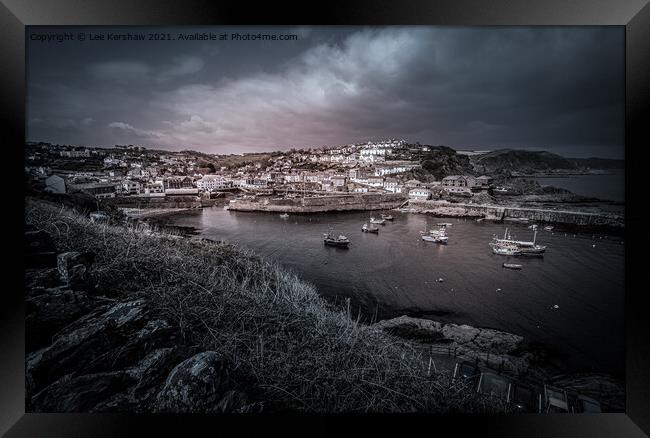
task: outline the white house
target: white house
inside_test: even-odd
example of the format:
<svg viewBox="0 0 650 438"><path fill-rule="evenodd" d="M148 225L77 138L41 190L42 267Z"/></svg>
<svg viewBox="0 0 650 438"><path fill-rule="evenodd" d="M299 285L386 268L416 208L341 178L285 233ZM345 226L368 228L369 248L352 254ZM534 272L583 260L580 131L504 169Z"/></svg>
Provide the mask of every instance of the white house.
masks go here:
<svg viewBox="0 0 650 438"><path fill-rule="evenodd" d="M409 191L409 198L419 200L426 200L431 199L432 195L432 191L428 189L424 188L414 188L410 190Z"/></svg>
<svg viewBox="0 0 650 438"><path fill-rule="evenodd" d="M196 181L199 191L207 191L218 190L232 187L233 185L232 181L228 180L220 175L204 175L202 178Z"/></svg>
<svg viewBox="0 0 650 438"><path fill-rule="evenodd" d="M140 182L139 181L129 180L124 180L121 185L121 190L123 194L134 195L139 195L142 190L142 186Z"/></svg>
<svg viewBox="0 0 650 438"><path fill-rule="evenodd" d="M401 193L402 191L402 187L400 186L398 181L394 178L387 178L385 179L383 188L387 191L394 193Z"/></svg>

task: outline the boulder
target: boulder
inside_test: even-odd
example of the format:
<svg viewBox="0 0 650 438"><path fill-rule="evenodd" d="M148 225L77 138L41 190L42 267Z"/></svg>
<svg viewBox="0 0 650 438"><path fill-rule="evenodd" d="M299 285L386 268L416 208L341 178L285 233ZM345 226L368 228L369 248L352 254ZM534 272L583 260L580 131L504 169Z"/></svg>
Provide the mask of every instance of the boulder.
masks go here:
<svg viewBox="0 0 650 438"><path fill-rule="evenodd" d="M217 407L228 387L230 382L227 363L222 355L213 351L207 351L198 354L180 363L170 373L162 389L157 396L156 411L161 412L192 413L205 413L218 411ZM229 404L224 402L224 406Z"/></svg>
<svg viewBox="0 0 650 438"><path fill-rule="evenodd" d="M442 330L445 338L452 340L460 344L465 344L473 341L475 337L480 333L480 329L476 328L466 325L446 324Z"/></svg>
<svg viewBox="0 0 650 438"><path fill-rule="evenodd" d="M124 370L134 382L125 391L113 394L93 408L91 412L126 412L131 413L150 412L156 400L156 396L162 387L168 374L181 359L182 349L175 347L154 349L140 361Z"/></svg>
<svg viewBox="0 0 650 438"><path fill-rule="evenodd" d="M68 373L72 370L87 373L109 367L114 367L120 358L119 351L112 351L117 348L124 349L129 333L137 332L146 322L145 300L135 300L127 302L120 302L109 307L103 306L74 322L54 336L52 344L46 348L33 352L27 356L26 373L28 388L32 390L37 389Z"/></svg>
<svg viewBox="0 0 650 438"><path fill-rule="evenodd" d="M510 333L492 329L478 328L467 325L446 324L426 319L403 316L378 322L373 326L381 330L408 339L428 343L445 343L454 346L462 346L479 351L488 351L495 354L508 353L517 349L523 341L523 337Z"/></svg>
<svg viewBox="0 0 650 438"><path fill-rule="evenodd" d="M506 332L490 329L481 329L477 335L472 341L473 346L477 349L501 354L502 353L509 353L515 351L523 341L523 337L521 336Z"/></svg>
<svg viewBox="0 0 650 438"><path fill-rule="evenodd" d="M57 257L57 266L60 277L63 282L67 282L76 275L78 276L84 274L90 266L94 260L94 254L90 252L80 253L76 251L72 251L59 254ZM78 266L84 267L84 269Z"/></svg>
<svg viewBox="0 0 650 438"><path fill-rule="evenodd" d="M430 320L410 317L403 315L395 318L378 322L374 326L379 329L391 334L407 339L423 342L434 342L443 339L442 324L438 322Z"/></svg>

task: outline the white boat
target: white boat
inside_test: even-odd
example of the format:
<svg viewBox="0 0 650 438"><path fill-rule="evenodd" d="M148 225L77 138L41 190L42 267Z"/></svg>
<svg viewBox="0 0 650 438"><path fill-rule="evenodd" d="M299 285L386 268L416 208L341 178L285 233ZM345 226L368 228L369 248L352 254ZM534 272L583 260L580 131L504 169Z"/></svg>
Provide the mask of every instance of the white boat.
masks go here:
<svg viewBox="0 0 650 438"><path fill-rule="evenodd" d="M494 254L502 255L521 256L543 256L546 246L536 244L536 238L537 230L534 230L534 234L533 241L519 241L512 239L506 227L503 239L499 239L495 235L489 245L492 247Z"/></svg>
<svg viewBox="0 0 650 438"><path fill-rule="evenodd" d="M438 226L447 227L452 226L452 223L437 223Z"/></svg>
<svg viewBox="0 0 650 438"><path fill-rule="evenodd" d="M382 213L381 218L388 221L393 221L394 219L392 215L389 215L383 214Z"/></svg>
<svg viewBox="0 0 650 438"><path fill-rule="evenodd" d="M549 231L553 230L555 228L552 226L546 226L545 225L544 230Z"/></svg>
<svg viewBox="0 0 650 438"><path fill-rule="evenodd" d="M539 227L538 226L537 224L533 224L531 225L527 228L535 230Z"/></svg>
<svg viewBox="0 0 650 438"><path fill-rule="evenodd" d="M521 264L503 263L503 267L505 268L518 270L522 269L522 265Z"/></svg>
<svg viewBox="0 0 650 438"><path fill-rule="evenodd" d="M442 227L438 230L430 230L429 233L421 232L422 236L422 240L437 243L443 244L447 244L448 240L448 236L447 235L444 227Z"/></svg>
<svg viewBox="0 0 650 438"><path fill-rule="evenodd" d="M290 216L286 213L282 213L284 214L280 214L280 217L284 219L288 218Z"/></svg>
<svg viewBox="0 0 650 438"><path fill-rule="evenodd" d="M379 229L378 227L371 224L369 227L367 223L364 223L363 227L362 225L362 232L374 233L378 234Z"/></svg>
<svg viewBox="0 0 650 438"><path fill-rule="evenodd" d="M378 224L385 225L385 219L379 219L372 217L370 219L370 223L373 224Z"/></svg>

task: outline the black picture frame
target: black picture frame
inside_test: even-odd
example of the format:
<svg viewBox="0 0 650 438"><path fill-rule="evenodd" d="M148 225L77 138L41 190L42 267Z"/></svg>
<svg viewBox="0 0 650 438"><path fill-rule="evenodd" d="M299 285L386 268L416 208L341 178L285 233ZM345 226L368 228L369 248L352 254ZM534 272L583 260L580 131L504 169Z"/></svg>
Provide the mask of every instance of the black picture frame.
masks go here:
<svg viewBox="0 0 650 438"><path fill-rule="evenodd" d="M619 436L646 436L650 431L650 329L645 314L649 308L644 259L650 234L644 225L646 149L650 147L650 133L648 111L650 99L650 7L645 0L510 1L506 0L406 1L399 2L379 0L290 4L269 1L258 6L242 2L213 2L202 0L166 1L38 0L5 0L0 6L0 44L2 80L0 86L2 120L7 123L0 138L6 155L10 157L8 181L22 181L23 148L25 137L25 25L157 25L256 24L391 25L602 25L625 26L626 32L626 213L625 241L626 245L626 412L621 414L565 415L437 416L358 417L302 416L298 427L295 417L280 416L236 417L151 415L25 414L23 272L20 258L12 254L12 246L7 244L5 251L13 260L6 278L12 280L0 295L0 433L10 437L25 436L112 436L161 432L187 435L204 426L213 433L225 433L224 425L240 427L239 432L255 429L264 432L269 424L286 430L305 426L322 431L335 427L336 419L363 420L372 429L384 430L385 426L410 426L407 432L417 423L430 433L448 429L447 434L463 434L472 430L473 434L507 436ZM5 216L7 235L23 226L24 197L12 184L7 197L11 214Z"/></svg>

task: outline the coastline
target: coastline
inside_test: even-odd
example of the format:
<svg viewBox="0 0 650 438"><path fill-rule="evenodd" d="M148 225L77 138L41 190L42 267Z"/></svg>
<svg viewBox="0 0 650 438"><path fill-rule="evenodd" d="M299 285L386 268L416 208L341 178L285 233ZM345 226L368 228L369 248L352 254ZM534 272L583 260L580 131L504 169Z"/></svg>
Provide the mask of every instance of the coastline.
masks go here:
<svg viewBox="0 0 650 438"><path fill-rule="evenodd" d="M473 362L489 370L526 381L531 379L545 381L562 371L551 362L546 361L548 355L538 348L531 348L522 337L515 334L486 328L453 323L443 323L430 319L416 318L405 316L382 320L374 324L366 324L357 322L353 325L364 331L383 332L392 337L398 338L417 351L427 352L431 357L435 357L439 367L447 372L453 372L453 364L462 360ZM133 323L140 333L142 324L139 314L146 315L152 312L152 307L145 299L144 303L138 294L121 298L117 297L102 298L101 296L88 298L90 291L85 284L84 290L78 298L83 299L80 304L89 306L94 319L81 319L64 332L57 335L58 342L47 348L48 356L44 357L42 352L31 353L28 358L28 370L30 378L31 403L35 403L36 410L43 409L52 404L58 406L56 399L66 395L61 393L64 389L54 382L36 395L35 388L42 383L41 371L59 354L57 348L64 342L71 342L76 332L89 330L88 321L99 324L104 324L102 318L112 318L125 309L134 317ZM188 245L196 245L196 251L213 250L221 251L225 247L222 243L192 239L181 235L178 243L183 246ZM138 239L145 239L156 245L166 246L165 233L146 234ZM97 411L115 411L119 404L103 403ZM178 354L189 356L190 352L184 351L175 353L172 363L168 363L163 372L168 372L175 361L179 360ZM40 303L41 292L36 292L30 299ZM251 260L256 260L254 264L267 262L250 253ZM77 364L66 362L61 370L71 367L74 371ZM162 330L163 339L155 342L168 342L166 337L169 329ZM113 300L119 298L118 303L112 302L111 307L105 307L106 299ZM564 375L566 385L571 384L573 377ZM250 403L237 407L251 410ZM121 336L133 337L132 332L124 332ZM74 385L84 385L83 381L73 380ZM98 302L100 306L94 314L92 309ZM86 341L82 339L79 348L83 349ZM39 321L32 313L30 321ZM617 402L608 406L619 409ZM117 227L112 233L123 233ZM140 218L136 221L146 222L147 218ZM250 268L244 268L244 275L253 275L245 272ZM346 320L351 318L348 310ZM86 245L93 245L91 239ZM75 315L63 315L63 317L72 317ZM128 340L129 344L138 341ZM319 295L319 302L324 300ZM452 366L445 369L445 364ZM118 318L126 318L126 314ZM155 320L147 317L150 322Z"/></svg>

